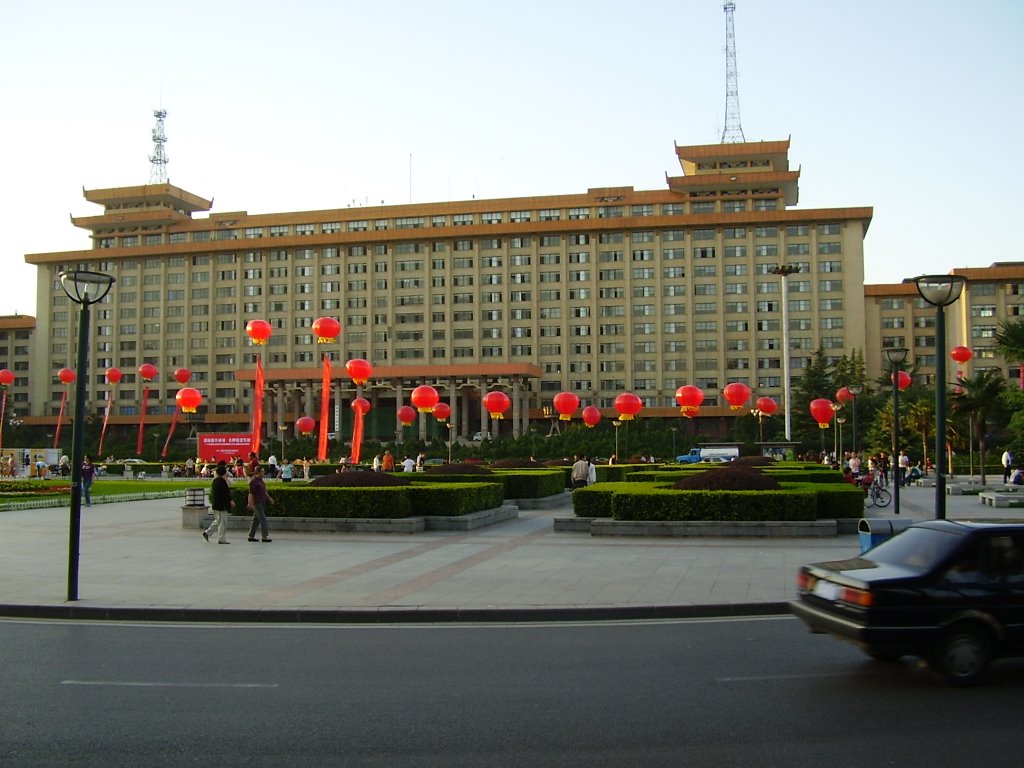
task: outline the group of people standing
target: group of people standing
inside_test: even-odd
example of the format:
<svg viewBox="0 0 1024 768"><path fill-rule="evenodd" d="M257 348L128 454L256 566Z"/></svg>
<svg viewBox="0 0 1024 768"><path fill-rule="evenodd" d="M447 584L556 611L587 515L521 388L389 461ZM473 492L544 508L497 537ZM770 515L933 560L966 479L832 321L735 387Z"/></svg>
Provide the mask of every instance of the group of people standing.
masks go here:
<svg viewBox="0 0 1024 768"><path fill-rule="evenodd" d="M265 470L254 452L250 452L248 464L239 458L236 462L236 478L248 477L247 509L253 513L247 540L251 542L260 541L266 543L271 542L266 514L267 506L276 503L268 491L264 480ZM224 460L216 465L210 492L211 505L214 515L214 519L210 526L202 532L204 539L210 542L210 535L217 533L217 544L230 544L226 538L227 526L227 518L235 504L231 492L231 482L228 478L228 464ZM258 529L262 538L255 538Z"/></svg>
<svg viewBox="0 0 1024 768"><path fill-rule="evenodd" d="M596 468L592 461L586 456L574 455L574 461L570 473L570 478L573 489L580 488L596 483L597 479L596 474Z"/></svg>

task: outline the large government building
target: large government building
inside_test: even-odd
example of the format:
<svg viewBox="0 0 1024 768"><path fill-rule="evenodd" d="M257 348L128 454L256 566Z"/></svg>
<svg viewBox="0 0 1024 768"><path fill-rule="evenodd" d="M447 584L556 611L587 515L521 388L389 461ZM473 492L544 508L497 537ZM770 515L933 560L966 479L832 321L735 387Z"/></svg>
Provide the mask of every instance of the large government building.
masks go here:
<svg viewBox="0 0 1024 768"><path fill-rule="evenodd" d="M935 378L934 309L922 302L913 283L864 286L864 241L873 214L870 207L798 209L799 171L789 168L789 140L675 147L682 174L667 177L664 190L612 187L556 196L329 209L297 213L211 212L212 202L168 183L85 191L85 198L103 211L72 219L92 240L88 250L26 255L37 268L37 318L0 318L0 366L14 370L13 406L34 423L54 423L63 391L55 372L75 365L79 308L66 297L57 275L63 270L93 270L117 279L105 300L92 308L88 412L102 415L110 389L103 372L116 366L126 373L115 389L112 423L137 423L143 385L136 371L143 362L158 366L146 420L168 420L175 407L174 369L187 367L205 398L200 420L211 425L249 421L257 354L264 362L266 435L319 411L323 354L332 360L334 414L357 393L343 369L346 359L366 358L375 372L359 392L372 403L367 437L395 437L395 410L418 384L430 383L450 405L459 436L492 428L481 395L500 388L512 398L503 429L516 436L564 389L610 412L616 395L629 390L643 399L646 416L675 417L675 389L693 383L706 392L702 414L719 418L729 413L720 398L723 385L736 380L782 402L784 373L783 324L788 325L790 375L797 380L819 347L832 359L863 350L871 377L883 372L884 346L907 346L918 376ZM973 366L997 366L1016 376L990 349L997 324L1024 307L1024 263L956 271L969 279L962 300L949 310L949 342L974 348ZM338 319L344 331L333 343L319 344L312 326L321 315ZM253 346L244 329L252 319L266 319L274 329L265 347ZM778 273L783 265L797 270L785 278Z"/></svg>

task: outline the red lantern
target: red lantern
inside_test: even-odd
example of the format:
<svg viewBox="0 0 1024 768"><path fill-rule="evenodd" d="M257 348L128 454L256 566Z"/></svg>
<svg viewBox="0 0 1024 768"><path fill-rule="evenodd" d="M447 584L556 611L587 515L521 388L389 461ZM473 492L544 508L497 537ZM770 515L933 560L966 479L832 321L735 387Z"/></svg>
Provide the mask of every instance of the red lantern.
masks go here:
<svg viewBox="0 0 1024 768"><path fill-rule="evenodd" d="M296 429L303 435L309 435L316 429L316 421L311 417L307 416L303 416L296 420L295 425Z"/></svg>
<svg viewBox="0 0 1024 768"><path fill-rule="evenodd" d="M365 398L357 397L352 401L351 408L357 413L364 415L370 410L370 403Z"/></svg>
<svg viewBox="0 0 1024 768"><path fill-rule="evenodd" d="M760 397L756 402L756 409L766 416L772 416L777 410L778 406L775 400L769 397Z"/></svg>
<svg viewBox="0 0 1024 768"><path fill-rule="evenodd" d="M409 426L416 420L416 410L408 405L404 405L398 409L397 415L400 422L403 426Z"/></svg>
<svg viewBox="0 0 1024 768"><path fill-rule="evenodd" d="M8 369L0 369L0 385L4 386L8 386L12 384L15 380L15 376L13 372Z"/></svg>
<svg viewBox="0 0 1024 768"><path fill-rule="evenodd" d="M432 411L433 414L438 421L443 423L447 421L451 413L451 408L447 403L439 402L433 406Z"/></svg>
<svg viewBox="0 0 1024 768"><path fill-rule="evenodd" d="M158 374L158 369L153 364L145 363L139 367L138 371L140 376L144 382L152 381Z"/></svg>
<svg viewBox="0 0 1024 768"><path fill-rule="evenodd" d="M269 322L258 319L247 322L245 330L254 344L260 345L265 344L272 334L272 328Z"/></svg>
<svg viewBox="0 0 1024 768"><path fill-rule="evenodd" d="M601 413L599 409L593 405L589 405L584 408L582 412L582 419L587 428L592 428L600 422L601 418Z"/></svg>
<svg viewBox="0 0 1024 768"><path fill-rule="evenodd" d="M186 368L177 368L173 375L176 381L180 384L185 384L191 379L191 371Z"/></svg>
<svg viewBox="0 0 1024 768"><path fill-rule="evenodd" d="M419 412L431 412L433 407L439 400L439 396L436 390L432 387L428 385L421 385L413 390L410 399Z"/></svg>
<svg viewBox="0 0 1024 768"><path fill-rule="evenodd" d="M723 395L730 406L730 410L737 410L744 406L750 396L750 388L746 384L739 382L733 382L726 385L723 389Z"/></svg>
<svg viewBox="0 0 1024 768"><path fill-rule="evenodd" d="M950 350L950 357L959 364L963 364L970 360L973 356L973 352L970 348L963 346L956 346Z"/></svg>
<svg viewBox="0 0 1024 768"><path fill-rule="evenodd" d="M358 358L347 361L345 369L354 384L359 385L365 384L372 375L372 365L365 359Z"/></svg>
<svg viewBox="0 0 1024 768"><path fill-rule="evenodd" d="M641 399L633 393L629 392L625 392L617 396L614 402L614 408L618 412L620 420L631 420L639 413L643 406Z"/></svg>
<svg viewBox="0 0 1024 768"><path fill-rule="evenodd" d="M819 398L812 401L809 407L812 417L818 422L819 428L824 429L828 428L829 424L835 413L832 407L832 402L824 398Z"/></svg>
<svg viewBox="0 0 1024 768"><path fill-rule="evenodd" d="M906 389L910 385L912 380L910 375L907 371L900 370L898 374L898 386L901 391ZM890 374L890 381L894 381L894 375Z"/></svg>
<svg viewBox="0 0 1024 768"><path fill-rule="evenodd" d="M841 404L845 404L853 401L854 395L850 392L848 388L844 386L835 393L836 400Z"/></svg>
<svg viewBox="0 0 1024 768"><path fill-rule="evenodd" d="M202 400L202 396L200 392L193 388L188 387L179 390L176 396L176 401L183 413L195 413Z"/></svg>
<svg viewBox="0 0 1024 768"><path fill-rule="evenodd" d="M107 382L112 385L119 383L122 380L123 374L121 370L115 367L112 367L107 369L105 374Z"/></svg>
<svg viewBox="0 0 1024 768"><path fill-rule="evenodd" d="M552 401L555 409L559 414L559 420L563 420L570 421L573 414L579 405L579 400L578 396L570 392L561 392L554 397Z"/></svg>
<svg viewBox="0 0 1024 768"><path fill-rule="evenodd" d="M77 378L75 371L68 368L63 368L58 371L57 376L61 383L66 384L72 384Z"/></svg>
<svg viewBox="0 0 1024 768"><path fill-rule="evenodd" d="M493 419L503 419L503 415L510 405L511 401L507 394L498 390L487 393L483 399L483 405Z"/></svg>
<svg viewBox="0 0 1024 768"><path fill-rule="evenodd" d="M686 385L678 388L675 395L676 402L680 406L682 415L691 418L697 414L704 397L702 390L693 385Z"/></svg>
<svg viewBox="0 0 1024 768"><path fill-rule="evenodd" d="M330 317L320 317L313 322L312 327L313 332L317 335L317 343L328 343L334 341L341 332L341 326L339 321Z"/></svg>

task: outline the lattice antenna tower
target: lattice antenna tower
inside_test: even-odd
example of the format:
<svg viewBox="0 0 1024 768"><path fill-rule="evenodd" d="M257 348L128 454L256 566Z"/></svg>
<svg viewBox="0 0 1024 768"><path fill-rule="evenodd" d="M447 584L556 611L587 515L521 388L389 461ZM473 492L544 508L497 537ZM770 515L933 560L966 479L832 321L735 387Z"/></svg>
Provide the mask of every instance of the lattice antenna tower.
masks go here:
<svg viewBox="0 0 1024 768"><path fill-rule="evenodd" d="M164 120L167 114L166 110L160 109L153 112L156 122L156 126L152 131L152 138L154 145L153 153L149 157L151 165L150 184L167 183L167 165L169 161L164 148L167 138L164 129Z"/></svg>
<svg viewBox="0 0 1024 768"><path fill-rule="evenodd" d="M738 90L738 76L737 72L735 39L733 14L735 10L735 2L731 0L726 0L723 6L726 18L726 100L725 123L720 143L729 143L746 142L741 124Z"/></svg>

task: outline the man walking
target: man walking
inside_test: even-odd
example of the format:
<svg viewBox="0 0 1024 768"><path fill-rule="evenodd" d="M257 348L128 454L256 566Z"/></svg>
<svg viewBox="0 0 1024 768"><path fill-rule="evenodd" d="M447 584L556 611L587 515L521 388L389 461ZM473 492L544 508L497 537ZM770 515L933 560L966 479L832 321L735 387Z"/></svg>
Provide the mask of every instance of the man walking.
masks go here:
<svg viewBox="0 0 1024 768"><path fill-rule="evenodd" d="M230 488L225 476L227 471L226 466L222 463L216 467L214 480L212 481L210 495L211 505L214 515L214 519L210 526L202 533L205 540L209 541L211 532L216 531L218 536L217 544L230 544L226 539L227 519L230 509L234 504L231 495Z"/></svg>
<svg viewBox="0 0 1024 768"><path fill-rule="evenodd" d="M586 457L578 457L571 469L571 481L573 489L586 487L589 475L589 463Z"/></svg>
<svg viewBox="0 0 1024 768"><path fill-rule="evenodd" d="M1013 469L1014 459L1012 452L1008 449L1003 452L1001 459L1003 470L1003 482L1004 484L1009 482L1010 475Z"/></svg>
<svg viewBox="0 0 1024 768"><path fill-rule="evenodd" d="M248 536L248 542L256 542L255 534L258 525L261 533L261 541L267 543L273 541L269 536L268 524L266 516L266 505L275 503L272 497L268 494L264 480L264 468L257 463L249 483L248 505L253 514Z"/></svg>

